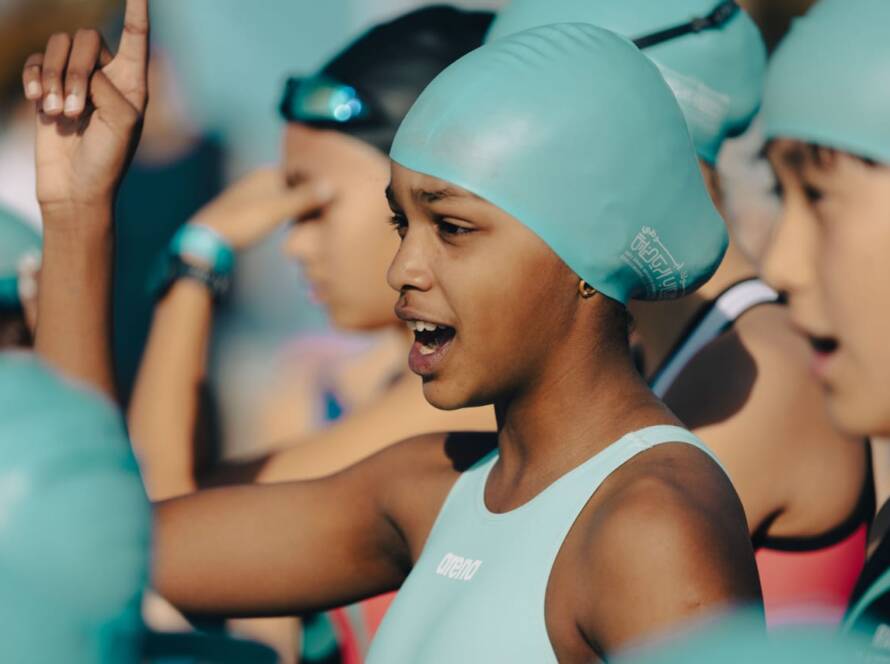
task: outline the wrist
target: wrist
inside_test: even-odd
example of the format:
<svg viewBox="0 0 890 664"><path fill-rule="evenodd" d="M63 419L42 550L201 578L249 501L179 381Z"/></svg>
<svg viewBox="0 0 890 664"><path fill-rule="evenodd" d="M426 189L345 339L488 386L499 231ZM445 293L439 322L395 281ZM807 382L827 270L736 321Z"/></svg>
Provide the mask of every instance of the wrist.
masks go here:
<svg viewBox="0 0 890 664"><path fill-rule="evenodd" d="M114 204L113 198L105 201L46 203L40 204L44 233L67 235L92 232L100 234L110 232L112 224Z"/></svg>

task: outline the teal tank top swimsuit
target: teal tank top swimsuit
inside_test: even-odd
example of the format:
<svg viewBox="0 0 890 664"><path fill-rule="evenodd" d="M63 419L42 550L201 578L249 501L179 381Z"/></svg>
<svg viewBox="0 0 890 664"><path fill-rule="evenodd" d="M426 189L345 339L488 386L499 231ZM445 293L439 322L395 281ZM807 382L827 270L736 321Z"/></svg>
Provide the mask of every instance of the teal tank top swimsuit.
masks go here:
<svg viewBox="0 0 890 664"><path fill-rule="evenodd" d="M421 554L384 619L369 652L366 664L462 664L502 662L538 664L557 661L547 631L545 619L545 596L551 569L566 536L591 496L611 473L639 453L664 443L687 443L714 457L704 444L687 430L672 426L654 426L627 434L547 487L531 501L509 512L498 514L489 511L483 499L487 478L499 455L495 449L459 477L444 503Z"/></svg>

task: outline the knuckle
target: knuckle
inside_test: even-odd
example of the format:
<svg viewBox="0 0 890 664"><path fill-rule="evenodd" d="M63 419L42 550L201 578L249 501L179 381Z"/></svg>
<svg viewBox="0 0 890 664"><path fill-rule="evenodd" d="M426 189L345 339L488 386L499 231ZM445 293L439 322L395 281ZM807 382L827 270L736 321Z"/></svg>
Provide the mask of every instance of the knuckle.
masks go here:
<svg viewBox="0 0 890 664"><path fill-rule="evenodd" d="M71 38L69 34L64 32L56 32L51 35L49 39L49 44L58 45L67 45L71 43Z"/></svg>
<svg viewBox="0 0 890 664"><path fill-rule="evenodd" d="M75 36L75 40L96 40L99 38L99 34L97 30L90 28L81 28L76 31Z"/></svg>

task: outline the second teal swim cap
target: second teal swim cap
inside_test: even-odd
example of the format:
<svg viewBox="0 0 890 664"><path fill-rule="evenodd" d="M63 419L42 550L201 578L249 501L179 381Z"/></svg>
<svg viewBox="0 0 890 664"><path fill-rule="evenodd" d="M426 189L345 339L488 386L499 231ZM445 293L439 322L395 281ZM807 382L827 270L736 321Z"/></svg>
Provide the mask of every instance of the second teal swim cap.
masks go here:
<svg viewBox="0 0 890 664"><path fill-rule="evenodd" d="M654 61L675 93L686 118L700 157L710 163L715 163L723 141L745 131L759 108L766 66L766 50L759 29L745 11L719 0L513 0L497 16L487 37L489 41L533 27L561 22L586 22L611 30L631 39L638 39L697 19L705 25L709 16L719 8L726 20L696 31L684 32L642 50Z"/></svg>
<svg viewBox="0 0 890 664"><path fill-rule="evenodd" d="M625 38L587 23L542 26L491 42L455 62L426 88L401 125L390 154L393 160L406 168L449 181L481 197L518 219L551 247L570 268L600 292L625 304L631 298L651 300L683 297L709 278L717 267L728 243L725 227L708 194L681 111L656 67Z"/></svg>
<svg viewBox="0 0 890 664"><path fill-rule="evenodd" d="M63 662L67 664L124 663L138 661L142 628L140 608L142 590L148 582L150 508L120 414L108 400L61 379L30 353L0 353L0 588L0 647L3 662Z"/></svg>
<svg viewBox="0 0 890 664"><path fill-rule="evenodd" d="M886 0L820 0L805 16L794 21L790 32L780 45L769 66L763 108L766 138L773 139L784 137L827 146L890 164L890 26L890 3Z"/></svg>
<svg viewBox="0 0 890 664"><path fill-rule="evenodd" d="M42 244L40 236L28 223L0 207L0 309L16 309L20 306L18 284L18 272L21 261L30 255L39 260Z"/></svg>

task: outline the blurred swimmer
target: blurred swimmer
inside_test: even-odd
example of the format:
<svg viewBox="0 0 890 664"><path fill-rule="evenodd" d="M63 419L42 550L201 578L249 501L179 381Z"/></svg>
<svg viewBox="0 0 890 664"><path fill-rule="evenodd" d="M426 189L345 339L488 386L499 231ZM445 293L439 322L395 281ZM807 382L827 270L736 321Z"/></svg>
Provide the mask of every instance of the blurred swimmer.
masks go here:
<svg viewBox="0 0 890 664"><path fill-rule="evenodd" d="M28 223L0 207L0 349L14 347L26 348L32 345L34 328L36 324L37 275L39 270L41 246L41 237Z"/></svg>
<svg viewBox="0 0 890 664"><path fill-rule="evenodd" d="M340 349L338 358L316 344L303 352L303 365L289 371L300 376L305 406L291 388L274 400L288 403L289 419L297 420L302 405L307 421L324 406L328 427L306 422L301 439L256 441L266 448L287 444L290 448L222 473L223 481L273 481L314 477L334 472L400 439L435 430L495 430L491 408L446 412L431 407L423 397L420 379L409 372L403 359L414 339L393 313L394 295L385 282L386 268L398 248L397 238L384 227L390 213L381 194L390 177L387 153L399 122L427 83L460 56L481 44L492 14L435 6L413 12L368 31L325 65L315 76L289 80L280 108L285 119L283 170L263 170L246 177L204 208L175 240L175 251L184 262L199 265L253 244L289 217L295 219L284 246L289 256L300 262L317 298L339 329L384 332L387 341L362 355ZM208 474L195 467L192 441L196 434L199 388L205 377L214 292L187 269L175 272L176 279L159 304L130 410L131 431L145 469L150 494L156 499L192 492ZM189 238L198 234L212 246L210 255L201 255Z"/></svg>
<svg viewBox="0 0 890 664"><path fill-rule="evenodd" d="M0 577L4 590L0 604L0 632L4 662L64 662L72 664L107 662L134 664L139 661L143 629L139 613L141 594L148 580L150 508L120 414L109 401L56 376L28 352L0 352L0 495L3 501L0 522Z"/></svg>
<svg viewBox="0 0 890 664"><path fill-rule="evenodd" d="M890 279L884 256L890 247L890 89L885 82L890 63L890 43L886 38L890 6L880 0L843 1L822 0L797 22L779 48L769 68L764 99L764 116L768 158L776 174L784 211L765 261L765 275L772 285L787 295L794 325L811 346L811 369L823 388L831 416L841 429L855 435L887 436L890 432L890 320L883 305ZM887 657L890 627L890 541L886 536L886 505L877 519L871 536L875 546L855 591L844 626L867 632L881 658Z"/></svg>

